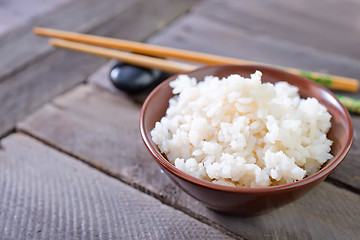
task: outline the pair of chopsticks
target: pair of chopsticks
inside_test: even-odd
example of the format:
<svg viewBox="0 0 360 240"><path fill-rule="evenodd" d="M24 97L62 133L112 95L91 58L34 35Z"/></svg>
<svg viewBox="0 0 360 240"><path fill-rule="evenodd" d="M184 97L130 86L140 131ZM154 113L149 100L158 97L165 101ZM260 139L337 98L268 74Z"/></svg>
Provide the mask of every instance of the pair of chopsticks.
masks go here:
<svg viewBox="0 0 360 240"><path fill-rule="evenodd" d="M148 68L155 68L163 71L175 73L190 71L196 69L198 66L158 58L150 57L150 56L179 59L208 65L221 64L233 64L237 65L252 64L266 64L238 59L191 51L153 45L137 42L92 35L37 27L33 30L36 35L51 37L50 43L55 46L71 50L95 55L104 57L117 59L127 63ZM291 73L303 76L315 81L325 86L333 89L351 92L357 92L359 85L358 80L349 78L338 76L305 71L293 68L280 68ZM341 96L337 97L345 106L350 111L360 113L360 100ZM125 52L116 49L126 50L132 52Z"/></svg>

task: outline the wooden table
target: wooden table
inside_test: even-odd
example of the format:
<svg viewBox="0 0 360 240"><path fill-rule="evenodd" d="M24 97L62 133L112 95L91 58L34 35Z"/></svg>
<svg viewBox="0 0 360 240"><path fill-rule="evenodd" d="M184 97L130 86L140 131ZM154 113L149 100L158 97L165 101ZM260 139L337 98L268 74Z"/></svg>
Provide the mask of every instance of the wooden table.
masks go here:
<svg viewBox="0 0 360 240"><path fill-rule="evenodd" d="M165 176L145 148L139 135L138 121L142 98L129 96L111 86L107 74L114 62L88 55L50 48L46 39L33 36L31 30L33 26L42 26L109 36L205 52L357 78L360 78L360 2L356 0L333 1L327 0L284 1L190 0L183 1L169 0L74 0L62 2L55 10L43 14L0 36L0 136L0 239L360 239L360 117L352 114L355 136L351 152L336 171L323 183L304 197L284 207L262 216L245 218L221 214L210 210L183 192ZM360 99L360 94L343 94Z"/></svg>

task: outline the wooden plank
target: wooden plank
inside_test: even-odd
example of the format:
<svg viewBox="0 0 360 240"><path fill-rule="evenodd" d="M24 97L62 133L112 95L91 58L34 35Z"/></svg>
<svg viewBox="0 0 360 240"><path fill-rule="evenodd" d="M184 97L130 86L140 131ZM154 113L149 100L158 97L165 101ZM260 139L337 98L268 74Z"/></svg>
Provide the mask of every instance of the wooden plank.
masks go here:
<svg viewBox="0 0 360 240"><path fill-rule="evenodd" d="M112 178L105 175L98 171L23 134L13 134L2 140L2 150L0 150L0 187L2 194L0 201L0 234L2 239L203 239L233 239L219 231L181 212L163 204L154 198Z"/></svg>
<svg viewBox="0 0 360 240"><path fill-rule="evenodd" d="M116 88L114 86L108 78L108 74L110 73L111 69L117 62L116 60L110 60L87 78L87 83L90 83L101 87L109 91L110 92L118 94L121 94L121 91L120 91ZM134 95L132 95L127 96L130 97Z"/></svg>
<svg viewBox="0 0 360 240"><path fill-rule="evenodd" d="M20 27L0 37L0 56L6 56L0 63L0 82L29 65L33 61L49 53L54 50L49 45L46 38L42 38L35 36L32 32L33 26L44 26L75 31L90 31L122 12L131 6L139 2L139 0L134 1L126 0L119 1L115 0L106 0L101 2L94 0L76 0L64 5L51 12L40 17L32 20ZM108 14L103 14L105 12Z"/></svg>
<svg viewBox="0 0 360 240"><path fill-rule="evenodd" d="M313 1L309 0L299 1L294 0L284 1L277 0L273 1L259 0L255 1L251 0L239 1L227 0L223 1L213 0L203 2L197 6L194 12L208 18L214 19L237 29L244 29L262 36L266 38L278 39L283 41L305 46L326 52L349 57L359 60L360 58L359 40L360 36L360 30L357 25L360 9L360 1L339 1L325 0Z"/></svg>
<svg viewBox="0 0 360 240"><path fill-rule="evenodd" d="M56 8L60 5L72 0L56 0L50 1L36 0L32 0L30 4L28 0L4 0L1 2L0 15L0 35L4 34L7 31L15 27L23 24L33 18L44 14Z"/></svg>
<svg viewBox="0 0 360 240"><path fill-rule="evenodd" d="M0 100L2 104L0 106L0 135L1 135L13 128L16 122L46 102L53 97L71 88L76 84L85 81L86 78L107 60L96 57L78 53L62 50L57 50L40 59L24 70L0 83ZM95 28L94 23L92 25L94 28L91 32L95 34L129 39L137 41L142 41L154 32L161 28L188 9L193 4L192 0L185 1L167 0L156 0L136 2L125 8L123 3L115 4L112 8L118 11L112 15L107 15L108 19ZM160 7L166 7L167 11L162 11ZM48 46L47 43L42 42L42 46ZM25 44L32 45L31 41ZM136 21L133 20L136 15Z"/></svg>
<svg viewBox="0 0 360 240"><path fill-rule="evenodd" d="M303 198L289 205L263 216L248 218L232 217L210 211L176 187L161 171L157 164L148 153L139 135L138 120L140 105L132 101L122 92L110 92L104 88L88 85L78 87L61 97L55 99L52 103L48 104L22 122L18 124L18 130L25 132L49 144L98 168L107 173L154 195L165 202L193 216L211 224L220 226L245 238L252 239L307 239L342 238L354 239L360 232L358 217L360 213L360 196L351 192L328 183L323 183Z"/></svg>
<svg viewBox="0 0 360 240"><path fill-rule="evenodd" d="M321 51L316 49L279 39L271 38L243 28L224 24L215 19L208 18L197 14L190 14L179 19L170 26L152 37L148 41L155 44L216 54L265 63L275 65L293 67L306 70L321 72L358 78L360 74L360 60ZM360 92L354 96L360 97Z"/></svg>
<svg viewBox="0 0 360 240"><path fill-rule="evenodd" d="M360 166L360 151L359 151L352 149L351 150L349 154L334 172L329 176L330 180L337 184L341 186L346 186L346 187L350 186L352 191L359 193L360 193L360 170L359 172ZM358 146L359 144L358 136L356 139L357 141L356 145Z"/></svg>

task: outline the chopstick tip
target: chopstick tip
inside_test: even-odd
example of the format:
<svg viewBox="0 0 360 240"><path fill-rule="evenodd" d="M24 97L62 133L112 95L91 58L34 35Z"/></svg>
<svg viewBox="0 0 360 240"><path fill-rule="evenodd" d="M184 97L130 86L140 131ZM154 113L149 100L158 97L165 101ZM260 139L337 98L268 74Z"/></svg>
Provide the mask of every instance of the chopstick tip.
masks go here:
<svg viewBox="0 0 360 240"><path fill-rule="evenodd" d="M49 42L51 45L55 45L57 42L62 41L60 39L52 38L51 39L50 37Z"/></svg>
<svg viewBox="0 0 360 240"><path fill-rule="evenodd" d="M34 34L39 34L40 33L42 28L40 27L34 27L33 30L32 30Z"/></svg>

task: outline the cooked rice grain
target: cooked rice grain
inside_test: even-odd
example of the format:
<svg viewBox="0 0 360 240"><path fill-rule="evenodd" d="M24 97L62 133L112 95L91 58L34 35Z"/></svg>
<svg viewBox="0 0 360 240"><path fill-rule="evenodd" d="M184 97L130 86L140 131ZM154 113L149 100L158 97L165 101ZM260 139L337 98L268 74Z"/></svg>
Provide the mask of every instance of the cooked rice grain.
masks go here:
<svg viewBox="0 0 360 240"><path fill-rule="evenodd" d="M169 83L175 95L170 101L166 114L151 132L152 139L166 156L169 161L182 171L195 177L211 182L230 186L243 187L264 187L294 182L314 173L332 156L329 152L332 141L325 137L331 126L331 116L325 107L318 102L315 98L301 99L298 93L298 88L285 82L272 83L261 83L262 72L257 71L248 79L235 74L221 80L217 77L208 76L198 83L195 78L190 78L186 75L179 75L177 79Z"/></svg>

